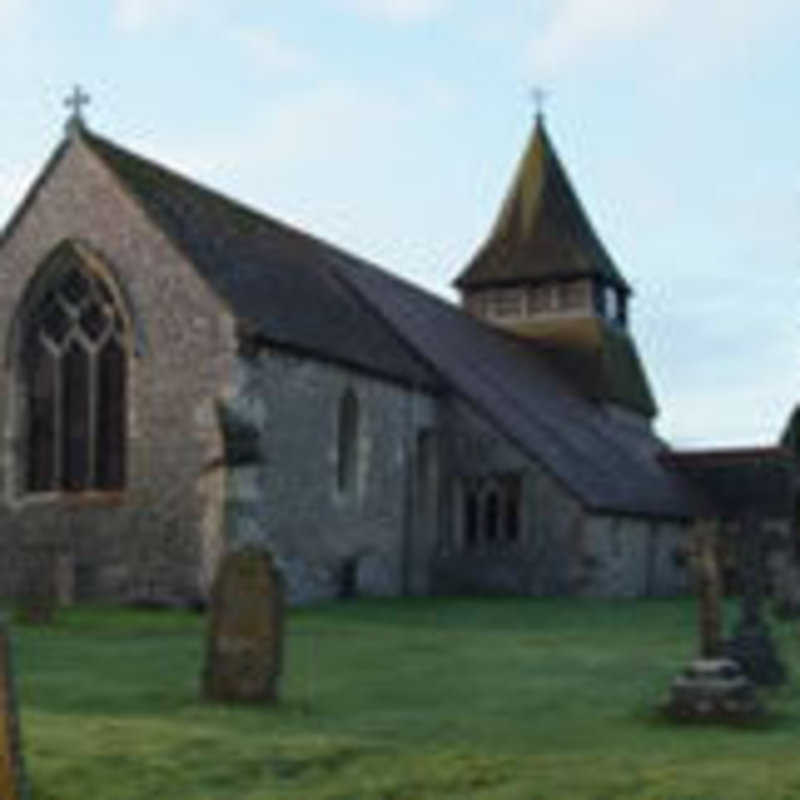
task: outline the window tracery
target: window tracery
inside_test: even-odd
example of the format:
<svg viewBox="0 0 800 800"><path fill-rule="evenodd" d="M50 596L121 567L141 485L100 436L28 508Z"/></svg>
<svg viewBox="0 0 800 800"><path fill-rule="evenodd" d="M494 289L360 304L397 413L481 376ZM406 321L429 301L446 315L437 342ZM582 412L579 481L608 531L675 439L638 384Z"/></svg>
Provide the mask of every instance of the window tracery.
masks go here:
<svg viewBox="0 0 800 800"><path fill-rule="evenodd" d="M122 489L125 481L127 352L125 341L126 324L120 306L106 282L86 264L74 247L66 244L43 267L42 283L23 317L20 363L24 392L25 444L26 462L25 487L29 492L104 490Z"/></svg>

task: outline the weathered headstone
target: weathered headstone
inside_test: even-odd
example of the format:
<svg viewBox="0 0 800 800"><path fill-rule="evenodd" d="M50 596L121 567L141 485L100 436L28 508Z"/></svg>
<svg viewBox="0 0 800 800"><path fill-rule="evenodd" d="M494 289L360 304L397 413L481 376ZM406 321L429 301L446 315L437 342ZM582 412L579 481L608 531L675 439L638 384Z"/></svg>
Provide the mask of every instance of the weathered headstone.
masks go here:
<svg viewBox="0 0 800 800"><path fill-rule="evenodd" d="M0 618L0 800L22 800L27 797L25 777L20 746L18 714L13 677L9 635L5 621Z"/></svg>
<svg viewBox="0 0 800 800"><path fill-rule="evenodd" d="M725 644L724 651L726 656L738 662L745 673L755 682L762 685L778 685L786 681L786 670L780 661L767 624L762 614L766 566L765 561L765 549L760 521L757 515L750 513L743 516L739 538L738 559L743 588L740 617L733 635Z"/></svg>
<svg viewBox="0 0 800 800"><path fill-rule="evenodd" d="M269 555L262 551L248 549L227 554L222 561L212 592L204 684L204 693L209 699L225 701L256 701L273 702L277 699L282 663L284 592L282 580Z"/></svg>

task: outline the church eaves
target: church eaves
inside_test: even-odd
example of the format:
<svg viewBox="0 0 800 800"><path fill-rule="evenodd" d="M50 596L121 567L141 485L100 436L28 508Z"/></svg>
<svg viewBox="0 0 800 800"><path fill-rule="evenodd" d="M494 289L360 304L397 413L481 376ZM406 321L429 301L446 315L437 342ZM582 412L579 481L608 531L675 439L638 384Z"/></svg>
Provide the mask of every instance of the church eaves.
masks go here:
<svg viewBox="0 0 800 800"><path fill-rule="evenodd" d="M533 132L492 230L487 239L470 263L453 283L462 290L521 283L535 284L540 282L588 277L598 277L628 294L631 290L594 231L547 134L542 117L538 115Z"/></svg>

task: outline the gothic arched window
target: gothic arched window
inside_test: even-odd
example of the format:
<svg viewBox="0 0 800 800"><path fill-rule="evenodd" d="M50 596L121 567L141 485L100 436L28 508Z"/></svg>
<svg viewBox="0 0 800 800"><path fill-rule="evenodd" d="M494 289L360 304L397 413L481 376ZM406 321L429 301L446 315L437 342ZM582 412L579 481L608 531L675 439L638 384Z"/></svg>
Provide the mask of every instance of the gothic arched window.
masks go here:
<svg viewBox="0 0 800 800"><path fill-rule="evenodd" d="M44 266L28 301L21 324L20 368L24 386L25 454L25 487L30 492L122 489L125 483L127 350L124 319L120 305L108 284L90 265L76 245L68 243L57 249Z"/></svg>
<svg viewBox="0 0 800 800"><path fill-rule="evenodd" d="M338 425L337 460L337 485L340 492L350 492L355 485L357 472L359 415L358 402L352 389L348 389L342 397L339 404Z"/></svg>

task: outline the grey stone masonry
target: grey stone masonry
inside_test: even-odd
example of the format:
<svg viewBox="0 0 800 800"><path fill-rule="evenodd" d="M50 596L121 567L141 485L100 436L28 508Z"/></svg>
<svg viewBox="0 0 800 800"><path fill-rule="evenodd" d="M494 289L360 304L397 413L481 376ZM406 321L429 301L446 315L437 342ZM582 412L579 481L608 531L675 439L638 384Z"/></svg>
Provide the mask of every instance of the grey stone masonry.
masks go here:
<svg viewBox="0 0 800 800"><path fill-rule="evenodd" d="M430 395L337 366L264 347L251 359L241 361L241 394L263 402L262 465L253 494L260 506L260 517L267 521L265 536L285 575L290 602L296 603L341 596L354 581L353 592L366 595L392 595L428 592L429 567L435 542L416 535L412 478L419 434L436 424L436 403ZM348 391L356 397L358 411L354 445L354 472L351 483L340 486L338 476L340 404Z"/></svg>

